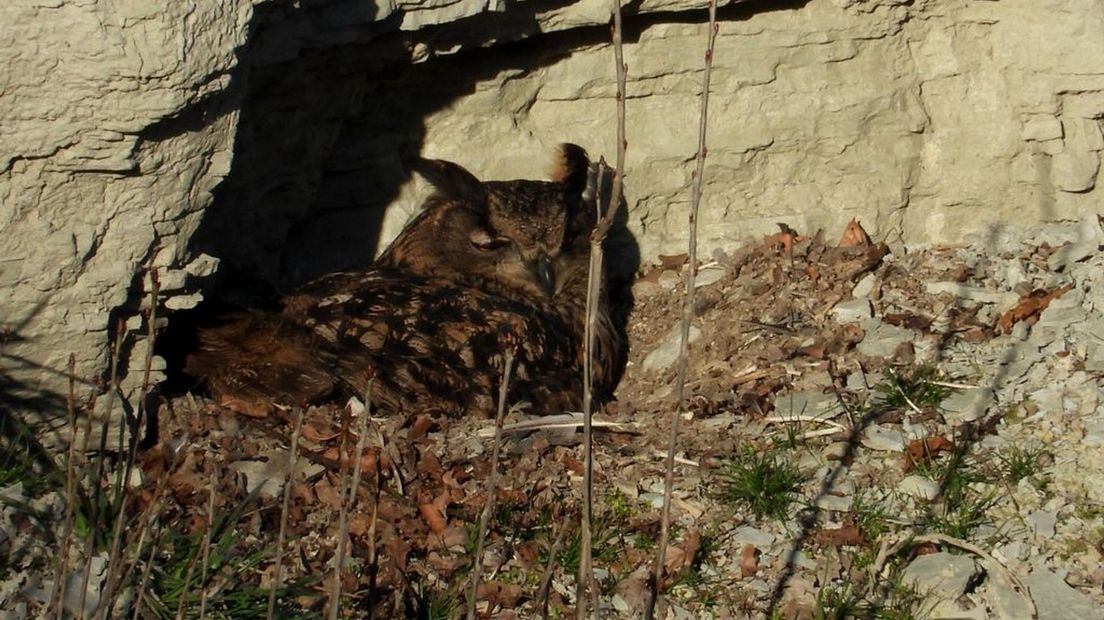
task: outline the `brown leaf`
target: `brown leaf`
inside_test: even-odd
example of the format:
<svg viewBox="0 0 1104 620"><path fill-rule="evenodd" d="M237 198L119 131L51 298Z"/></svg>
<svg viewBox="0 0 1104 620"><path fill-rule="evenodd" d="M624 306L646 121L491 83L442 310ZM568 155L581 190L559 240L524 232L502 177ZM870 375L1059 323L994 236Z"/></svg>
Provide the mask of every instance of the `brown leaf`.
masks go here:
<svg viewBox="0 0 1104 620"><path fill-rule="evenodd" d="M808 346L798 349L798 352L809 357L817 359L824 359L827 352L826 344L822 342L818 342Z"/></svg>
<svg viewBox="0 0 1104 620"><path fill-rule="evenodd" d="M821 546L830 547L857 546L865 543L865 537L853 523L848 523L837 529L819 529L814 535L814 542Z"/></svg>
<svg viewBox="0 0 1104 620"><path fill-rule="evenodd" d="M411 547L408 541L399 536L393 536L388 538L384 545L387 550L387 554L391 561L398 570L405 573L407 569L407 560Z"/></svg>
<svg viewBox="0 0 1104 620"><path fill-rule="evenodd" d="M436 504L432 503L424 503L419 505L419 511L424 521L433 533L441 536L447 528L447 522L443 513Z"/></svg>
<svg viewBox="0 0 1104 620"><path fill-rule="evenodd" d="M567 456L562 459L564 464L569 470L578 475L584 475L585 468L582 462Z"/></svg>
<svg viewBox="0 0 1104 620"><path fill-rule="evenodd" d="M680 254L668 255L659 255L658 258L663 269L665 270L680 271L683 265L686 264L688 257L688 253L678 253Z"/></svg>
<svg viewBox="0 0 1104 620"><path fill-rule="evenodd" d="M690 530L679 544L669 546L667 550L664 565L668 578L673 578L681 573L691 566L695 557L701 549L701 535L697 530Z"/></svg>
<svg viewBox="0 0 1104 620"><path fill-rule="evenodd" d="M871 241L868 235L856 219L852 219L846 226L838 246L841 247L856 247L870 245Z"/></svg>
<svg viewBox="0 0 1104 620"><path fill-rule="evenodd" d="M746 544L741 550L739 564L742 578L748 578L752 576L758 571L760 551L754 545Z"/></svg>
<svg viewBox="0 0 1104 620"><path fill-rule="evenodd" d="M965 342L972 344L976 344L990 340L995 336L992 330L988 328L980 326L975 326L969 328L960 334L960 338Z"/></svg>
<svg viewBox="0 0 1104 620"><path fill-rule="evenodd" d="M248 400L227 395L224 395L219 402L220 406L245 416L259 419L268 417L270 415L272 408L270 404L262 402Z"/></svg>
<svg viewBox="0 0 1104 620"><path fill-rule="evenodd" d="M948 452L954 449L953 442L942 436L932 436L921 439L914 440L906 447L904 465L904 472L911 471L917 463L927 460L941 452Z"/></svg>
<svg viewBox="0 0 1104 620"><path fill-rule="evenodd" d="M1072 289L1073 285L1069 285L1048 291L1044 289L1037 289L1028 295L1021 298L1017 305L1003 314L998 321L998 328L1001 333L1010 333L1015 323L1021 321L1029 321L1034 322L1039 314L1046 309L1051 301L1060 297L1066 292Z"/></svg>
<svg viewBox="0 0 1104 620"><path fill-rule="evenodd" d="M340 494L333 484L328 476L323 478L314 486L313 491L319 502L324 505L335 509L339 509L342 503Z"/></svg>
<svg viewBox="0 0 1104 620"><path fill-rule="evenodd" d="M883 321L892 325L918 331L928 331L933 321L931 318L923 317L915 314L907 313L888 313L883 317Z"/></svg>
<svg viewBox="0 0 1104 620"><path fill-rule="evenodd" d="M323 432L315 428L311 425L307 423L304 423L301 428L301 434L303 438L316 443L323 443L332 440L340 435L340 431L335 431Z"/></svg>
<svg viewBox="0 0 1104 620"><path fill-rule="evenodd" d="M781 251L788 254L792 252L794 245L806 239L784 223L778 223L781 232L770 235L764 237L764 245L768 250Z"/></svg>
<svg viewBox="0 0 1104 620"><path fill-rule="evenodd" d="M429 431L434 427L436 423L432 417L426 414L422 414L417 417L411 426L407 438L411 441L416 441L424 438Z"/></svg>
<svg viewBox="0 0 1104 620"><path fill-rule="evenodd" d="M816 282L820 278L820 274L818 269L811 265L805 267L805 272L811 281Z"/></svg>
<svg viewBox="0 0 1104 620"><path fill-rule="evenodd" d="M521 585L505 583L498 581L485 582L480 584L477 590L477 600L484 600L489 602L491 608L499 606L508 609L515 607L520 599L523 593Z"/></svg>
<svg viewBox="0 0 1104 620"><path fill-rule="evenodd" d="M445 471L437 456L430 452L424 452L421 456L416 466L416 472L421 475L425 476L434 481L440 480Z"/></svg>

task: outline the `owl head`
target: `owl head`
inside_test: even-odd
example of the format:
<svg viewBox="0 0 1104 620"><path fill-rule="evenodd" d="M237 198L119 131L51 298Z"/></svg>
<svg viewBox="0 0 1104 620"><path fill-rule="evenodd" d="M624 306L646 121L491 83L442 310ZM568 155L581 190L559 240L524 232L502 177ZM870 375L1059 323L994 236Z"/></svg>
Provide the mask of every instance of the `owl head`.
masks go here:
<svg viewBox="0 0 1104 620"><path fill-rule="evenodd" d="M490 283L531 297L553 297L567 280L565 253L576 251L579 239L589 231L594 219L594 210L589 190L590 163L585 151L576 145L562 144L557 151L557 162L550 181L522 180L482 182L461 166L448 161L420 159L413 163L413 168L433 185L435 192L425 203L422 209L377 261L378 265L399 268L421 275Z"/></svg>

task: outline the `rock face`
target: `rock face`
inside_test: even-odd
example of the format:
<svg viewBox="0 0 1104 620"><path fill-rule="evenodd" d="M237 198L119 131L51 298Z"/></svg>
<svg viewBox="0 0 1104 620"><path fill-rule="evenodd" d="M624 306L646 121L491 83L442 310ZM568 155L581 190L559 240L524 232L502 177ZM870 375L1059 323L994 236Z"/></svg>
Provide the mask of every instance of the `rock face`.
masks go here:
<svg viewBox="0 0 1104 620"><path fill-rule="evenodd" d="M282 287L327 270L365 262L395 233L425 193L404 170L402 159L418 153L460 162L483 178L543 177L553 144L576 141L596 156L614 154L614 92L607 0L539 0L224 2L10 0L0 10L0 270L3 390L32 398L63 392L66 359L73 353L81 380L100 381L106 374L112 320L128 320L134 334L145 333L139 311L151 266L159 270L161 313L192 306L217 257L222 273L245 273ZM781 220L802 231L822 226L836 229L855 216L874 237L895 241L950 241L1098 210L1104 86L1104 7L1093 0L780 0L726 5L715 54L707 167L700 224L704 252L771 229ZM680 251L684 243L706 25L702 1L644 0L626 20L628 95L627 225L643 256ZM146 363L140 335L124 339L122 371Z"/></svg>

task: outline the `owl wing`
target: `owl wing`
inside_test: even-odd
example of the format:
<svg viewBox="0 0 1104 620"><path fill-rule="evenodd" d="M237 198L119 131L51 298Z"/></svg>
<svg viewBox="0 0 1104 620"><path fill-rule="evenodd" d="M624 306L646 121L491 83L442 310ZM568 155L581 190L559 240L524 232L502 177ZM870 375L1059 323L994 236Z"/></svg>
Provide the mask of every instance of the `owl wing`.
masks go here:
<svg viewBox="0 0 1104 620"><path fill-rule="evenodd" d="M332 350L311 330L279 316L245 313L239 313L225 318L220 324L200 330L198 347L186 360L185 371L205 383L213 398L224 406L249 416L262 417L268 414L274 404L288 406L317 402L332 394L338 382L331 371L337 359Z"/></svg>
<svg viewBox="0 0 1104 620"><path fill-rule="evenodd" d="M578 342L571 322L561 317L554 306L515 299L445 280L415 277L403 272L375 269L365 271L334 274L314 282L287 298L284 312L290 321L309 327L337 356L335 374L348 388L361 393L372 379L372 401L390 410L436 410L453 415L466 413L493 414L507 348L516 347L516 364L510 384L509 402L528 401L539 414L578 408L581 397L581 368L578 364Z"/></svg>

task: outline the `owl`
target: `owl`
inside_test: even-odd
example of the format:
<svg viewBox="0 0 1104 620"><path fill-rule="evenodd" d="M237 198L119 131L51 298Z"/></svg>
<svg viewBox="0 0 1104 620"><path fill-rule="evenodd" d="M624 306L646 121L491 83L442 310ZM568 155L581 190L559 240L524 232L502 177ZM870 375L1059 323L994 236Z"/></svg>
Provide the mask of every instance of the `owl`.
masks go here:
<svg viewBox="0 0 1104 620"><path fill-rule="evenodd" d="M482 182L458 164L439 160L418 160L412 167L432 184L436 192L370 268L326 275L283 297L281 313L238 316L200 334L200 349L188 359L187 371L205 381L215 398L240 411L259 415L272 404L309 403L369 391L374 405L395 412L433 411L451 415L491 415L507 349L515 351L516 366L510 384L511 401L527 401L536 414L578 409L581 403L586 294L590 252L589 234L597 217L590 187L590 164L583 148L565 143L558 151L558 164L550 181L521 180ZM621 342L612 326L604 291L599 303L594 385L598 401L609 398L619 366Z"/></svg>

